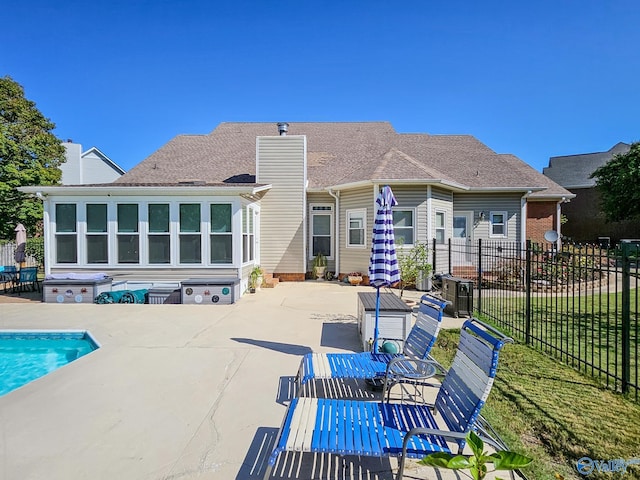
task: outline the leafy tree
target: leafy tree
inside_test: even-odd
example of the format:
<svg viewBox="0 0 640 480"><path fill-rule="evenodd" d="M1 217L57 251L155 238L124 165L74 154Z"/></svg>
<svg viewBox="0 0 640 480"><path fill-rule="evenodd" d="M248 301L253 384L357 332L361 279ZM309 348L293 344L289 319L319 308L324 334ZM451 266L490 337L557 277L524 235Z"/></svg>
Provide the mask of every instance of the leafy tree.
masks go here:
<svg viewBox="0 0 640 480"><path fill-rule="evenodd" d="M60 140L51 131L55 128L55 124L45 117L36 107L35 103L25 98L23 87L8 76L0 77L0 238L13 238L15 225L20 222L25 226L29 235L34 235L43 216L42 203L38 200L18 191L18 187L32 185L53 185L59 183L61 176L59 165L65 161L65 151Z"/></svg>
<svg viewBox="0 0 640 480"><path fill-rule="evenodd" d="M640 142L634 142L627 153L615 155L610 161L596 170L591 177L596 179L596 183L602 199L602 208L608 221L620 221L632 219L640 216Z"/></svg>

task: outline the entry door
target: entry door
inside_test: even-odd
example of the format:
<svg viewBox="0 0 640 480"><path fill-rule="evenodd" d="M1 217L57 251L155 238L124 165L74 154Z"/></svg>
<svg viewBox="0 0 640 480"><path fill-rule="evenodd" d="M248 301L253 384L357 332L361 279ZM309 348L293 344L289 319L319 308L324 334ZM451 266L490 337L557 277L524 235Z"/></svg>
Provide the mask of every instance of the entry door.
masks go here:
<svg viewBox="0 0 640 480"><path fill-rule="evenodd" d="M455 211L453 218L453 242L463 253L462 257L464 262L470 263L472 260L473 230L473 212L469 211Z"/></svg>

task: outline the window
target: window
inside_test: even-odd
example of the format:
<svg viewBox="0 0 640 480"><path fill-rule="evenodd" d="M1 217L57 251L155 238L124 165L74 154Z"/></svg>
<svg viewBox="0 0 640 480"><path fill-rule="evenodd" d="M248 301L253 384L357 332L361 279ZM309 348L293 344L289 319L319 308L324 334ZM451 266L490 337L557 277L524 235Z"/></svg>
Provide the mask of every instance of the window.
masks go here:
<svg viewBox="0 0 640 480"><path fill-rule="evenodd" d="M148 260L150 264L166 264L170 263L170 211L169 204L148 204Z"/></svg>
<svg viewBox="0 0 640 480"><path fill-rule="evenodd" d="M248 207L244 207L243 210L243 261L245 263L254 260L254 210Z"/></svg>
<svg viewBox="0 0 640 480"><path fill-rule="evenodd" d="M138 204L117 204L117 235L118 263L127 264L135 264L139 263L139 225Z"/></svg>
<svg viewBox="0 0 640 480"><path fill-rule="evenodd" d="M365 247L366 215L366 210L362 209L360 210L347 210L347 246L350 247Z"/></svg>
<svg viewBox="0 0 640 480"><path fill-rule="evenodd" d="M56 204L55 209L56 233L56 263L77 263L77 223L76 204Z"/></svg>
<svg viewBox="0 0 640 480"><path fill-rule="evenodd" d="M321 253L327 257L333 257L332 253L333 207L330 205L311 205L311 232L310 259Z"/></svg>
<svg viewBox="0 0 640 480"><path fill-rule="evenodd" d="M86 234L87 252L87 264L104 264L108 263L108 241L107 218L107 204L86 204L86 214L87 230Z"/></svg>
<svg viewBox="0 0 640 480"><path fill-rule="evenodd" d="M232 211L231 204L210 204L210 260L212 264L228 264L233 262L232 238Z"/></svg>
<svg viewBox="0 0 640 480"><path fill-rule="evenodd" d="M435 216L435 234L436 244L444 244L446 237L446 216L445 212L441 211L436 211Z"/></svg>
<svg viewBox="0 0 640 480"><path fill-rule="evenodd" d="M407 210L393 209L393 219L395 239L397 245L409 246L414 244L414 210Z"/></svg>
<svg viewBox="0 0 640 480"><path fill-rule="evenodd" d="M490 237L507 237L507 212L490 212Z"/></svg>
<svg viewBox="0 0 640 480"><path fill-rule="evenodd" d="M200 204L179 204L179 262L185 264L201 264L201 247L202 243L201 236L201 211Z"/></svg>

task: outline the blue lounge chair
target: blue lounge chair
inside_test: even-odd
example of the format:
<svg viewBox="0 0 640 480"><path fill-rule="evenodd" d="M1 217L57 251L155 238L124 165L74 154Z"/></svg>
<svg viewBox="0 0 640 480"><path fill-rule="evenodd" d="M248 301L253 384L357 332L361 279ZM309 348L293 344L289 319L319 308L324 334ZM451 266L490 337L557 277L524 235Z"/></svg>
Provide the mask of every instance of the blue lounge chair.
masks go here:
<svg viewBox="0 0 640 480"><path fill-rule="evenodd" d="M269 459L264 479L268 479L280 453L284 451L326 453L380 457L399 456L398 479L402 479L406 457L419 458L434 452L450 452L457 442L458 454L464 449L466 433L475 429L487 443L497 448L500 444L486 435L479 427L480 412L492 387L496 373L499 353L504 344L513 341L494 329L473 319L465 322L462 328L458 348L452 365L439 388L434 405L360 401L299 397L293 399L289 406L274 449ZM440 429L434 415L434 408L448 429Z"/></svg>
<svg viewBox="0 0 640 480"><path fill-rule="evenodd" d="M333 354L311 353L304 355L296 379L298 394L305 393L310 381L332 379L379 379L383 378L389 362L393 359L399 357L426 360L436 340L440 329L444 311L447 301L425 294L421 299L415 323L403 345L403 351L399 354L393 354L372 352L354 353L337 353Z"/></svg>
<svg viewBox="0 0 640 480"><path fill-rule="evenodd" d="M17 291L19 293L25 291L30 287L32 292L40 291L40 285L39 281L37 277L37 267L24 267L19 270L14 285L14 291Z"/></svg>

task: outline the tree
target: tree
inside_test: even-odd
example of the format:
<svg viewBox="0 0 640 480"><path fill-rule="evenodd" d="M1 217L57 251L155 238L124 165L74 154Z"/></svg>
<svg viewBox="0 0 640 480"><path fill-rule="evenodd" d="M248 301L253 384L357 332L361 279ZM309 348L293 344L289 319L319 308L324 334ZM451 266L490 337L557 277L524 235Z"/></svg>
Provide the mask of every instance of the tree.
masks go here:
<svg viewBox="0 0 640 480"><path fill-rule="evenodd" d="M53 185L59 183L61 176L59 165L65 161L65 151L60 140L51 131L55 128L55 124L45 117L36 107L35 103L25 98L23 87L9 77L0 77L0 238L8 239L13 238L15 225L20 222L25 226L29 235L34 235L38 224L43 218L42 203L38 200L18 191L18 187L32 185Z"/></svg>
<svg viewBox="0 0 640 480"><path fill-rule="evenodd" d="M608 221L620 221L632 219L640 216L640 142L634 142L627 153L615 155L609 162L595 170L591 177L596 179L596 185L600 193L602 208Z"/></svg>

